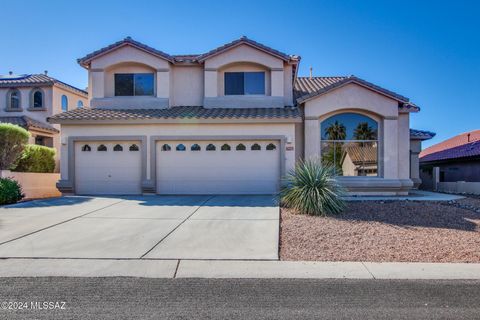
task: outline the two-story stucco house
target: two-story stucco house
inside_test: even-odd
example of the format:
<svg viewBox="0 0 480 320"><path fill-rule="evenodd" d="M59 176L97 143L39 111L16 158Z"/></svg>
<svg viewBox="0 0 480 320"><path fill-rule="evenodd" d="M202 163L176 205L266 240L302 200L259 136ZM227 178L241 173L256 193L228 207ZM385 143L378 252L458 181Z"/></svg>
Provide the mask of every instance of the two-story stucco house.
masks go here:
<svg viewBox="0 0 480 320"><path fill-rule="evenodd" d="M88 99L87 92L67 84L51 77L46 74L30 74L16 75L11 72L7 75L0 75L0 123L12 123L20 126L28 130L31 135L29 143L53 147L57 150L57 161L60 154L60 137L59 133L60 125L47 123L47 118L58 113L87 105Z"/></svg>
<svg viewBox="0 0 480 320"><path fill-rule="evenodd" d="M77 61L88 70L90 109L78 109L52 116L48 121L61 125L62 157L60 191L81 194L272 194L279 190L282 176L300 159L315 157L335 167L340 180L354 194L405 194L412 187L409 119L411 113L420 111L409 99L355 77L297 77L300 56L286 54L243 37L204 54L188 55L170 55L128 38L89 54Z"/></svg>

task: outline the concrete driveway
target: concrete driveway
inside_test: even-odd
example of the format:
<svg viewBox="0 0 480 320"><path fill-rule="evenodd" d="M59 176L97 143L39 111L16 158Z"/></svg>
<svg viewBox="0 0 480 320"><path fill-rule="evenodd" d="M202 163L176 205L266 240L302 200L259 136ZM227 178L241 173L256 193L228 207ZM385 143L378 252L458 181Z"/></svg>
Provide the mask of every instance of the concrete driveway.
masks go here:
<svg viewBox="0 0 480 320"><path fill-rule="evenodd" d="M279 208L273 196L129 196L127 197L66 197L28 202L0 208L0 257L50 258L176 259L278 259L279 217Z"/></svg>

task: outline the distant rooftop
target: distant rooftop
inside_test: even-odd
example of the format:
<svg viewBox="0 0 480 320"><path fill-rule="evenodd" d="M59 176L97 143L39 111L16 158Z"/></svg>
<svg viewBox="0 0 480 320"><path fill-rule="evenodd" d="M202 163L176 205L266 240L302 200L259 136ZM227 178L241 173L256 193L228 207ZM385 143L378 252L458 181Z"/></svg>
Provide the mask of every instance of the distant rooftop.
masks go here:
<svg viewBox="0 0 480 320"><path fill-rule="evenodd" d="M422 158L428 155L456 147L480 140L480 130L474 130L472 131L466 132L453 137L431 146L422 151L419 156Z"/></svg>
<svg viewBox="0 0 480 320"><path fill-rule="evenodd" d="M45 85L53 85L55 84L69 89L77 92L83 95L88 95L87 91L83 90L54 78L49 76L45 74L19 74L21 75L13 74L9 74L7 75L0 75L0 87L29 87Z"/></svg>
<svg viewBox="0 0 480 320"><path fill-rule="evenodd" d="M461 159L475 157L480 157L480 141L476 141L472 142L450 148L423 156L420 158L420 162L425 163L425 162L444 161L448 160Z"/></svg>

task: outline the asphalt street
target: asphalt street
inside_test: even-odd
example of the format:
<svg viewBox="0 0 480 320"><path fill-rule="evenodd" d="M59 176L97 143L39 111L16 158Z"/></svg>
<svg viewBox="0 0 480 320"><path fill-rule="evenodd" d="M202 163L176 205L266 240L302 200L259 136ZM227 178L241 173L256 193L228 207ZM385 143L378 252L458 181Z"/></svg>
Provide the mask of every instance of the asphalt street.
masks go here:
<svg viewBox="0 0 480 320"><path fill-rule="evenodd" d="M0 278L0 300L2 304L0 319L298 319L480 319L480 281L457 281L346 280L236 279L152 279L130 278ZM18 301L29 307L20 311ZM3 310L8 304L15 309L14 302L17 310Z"/></svg>

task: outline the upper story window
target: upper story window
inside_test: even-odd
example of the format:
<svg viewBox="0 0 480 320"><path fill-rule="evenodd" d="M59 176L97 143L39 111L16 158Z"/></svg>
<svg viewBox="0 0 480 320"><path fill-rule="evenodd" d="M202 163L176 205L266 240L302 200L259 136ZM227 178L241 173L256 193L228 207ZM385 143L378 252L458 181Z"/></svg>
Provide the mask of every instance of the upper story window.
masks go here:
<svg viewBox="0 0 480 320"><path fill-rule="evenodd" d="M64 112L68 111L68 99L66 95L62 95L61 98L61 103L62 111Z"/></svg>
<svg viewBox="0 0 480 320"><path fill-rule="evenodd" d="M353 113L341 113L328 118L321 122L321 153L322 163L329 165L333 167L337 175L346 176L378 176L378 123L373 119L364 115Z"/></svg>
<svg viewBox="0 0 480 320"><path fill-rule="evenodd" d="M42 91L38 89L34 89L31 98L32 99L31 106L34 108L43 108L44 106L43 96L43 92Z"/></svg>
<svg viewBox="0 0 480 320"><path fill-rule="evenodd" d="M10 91L9 92L7 97L8 109L20 109L20 100L21 98L20 91L16 89L13 89Z"/></svg>
<svg viewBox="0 0 480 320"><path fill-rule="evenodd" d="M225 72L224 76L225 90L225 95L265 95L265 72Z"/></svg>
<svg viewBox="0 0 480 320"><path fill-rule="evenodd" d="M153 73L119 73L115 75L115 96L154 96L154 77Z"/></svg>
<svg viewBox="0 0 480 320"><path fill-rule="evenodd" d="M77 108L83 108L84 105L82 101L80 100L78 100L77 104Z"/></svg>

